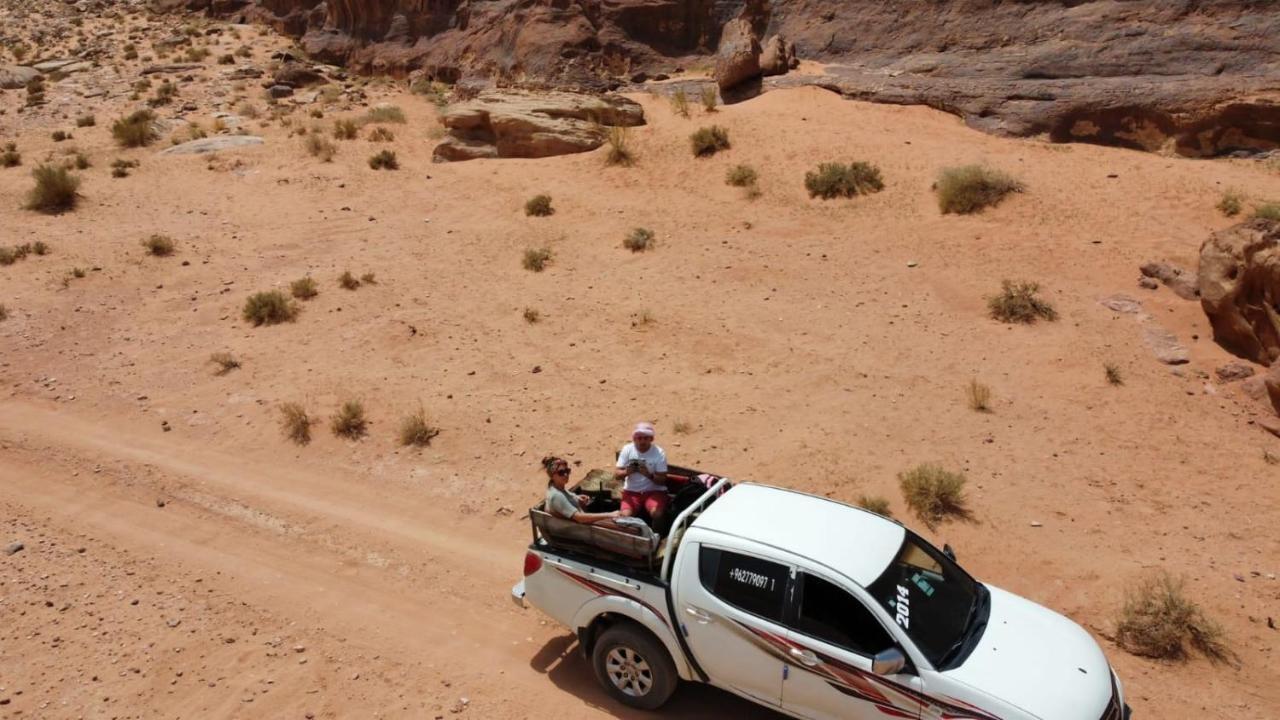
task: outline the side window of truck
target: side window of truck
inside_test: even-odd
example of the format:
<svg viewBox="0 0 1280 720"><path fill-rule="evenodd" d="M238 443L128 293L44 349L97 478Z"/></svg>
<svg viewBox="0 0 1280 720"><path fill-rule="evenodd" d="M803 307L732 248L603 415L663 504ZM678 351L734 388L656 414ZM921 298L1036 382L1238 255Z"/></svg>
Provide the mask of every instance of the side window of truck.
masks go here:
<svg viewBox="0 0 1280 720"><path fill-rule="evenodd" d="M793 628L802 633L856 653L869 657L896 644L869 610L859 599L833 584L819 577L801 572L799 576L799 600Z"/></svg>
<svg viewBox="0 0 1280 720"><path fill-rule="evenodd" d="M744 611L775 622L781 622L783 613L790 572L787 566L758 558L701 545L699 557L699 573L702 584L707 591L726 603Z"/></svg>

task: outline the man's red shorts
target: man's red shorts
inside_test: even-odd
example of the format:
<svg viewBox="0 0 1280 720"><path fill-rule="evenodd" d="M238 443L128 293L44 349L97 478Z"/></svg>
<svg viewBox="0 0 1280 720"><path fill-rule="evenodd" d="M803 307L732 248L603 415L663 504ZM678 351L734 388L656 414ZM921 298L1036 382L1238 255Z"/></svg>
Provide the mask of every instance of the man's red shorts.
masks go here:
<svg viewBox="0 0 1280 720"><path fill-rule="evenodd" d="M623 490L621 506L624 510L628 510L632 516L638 516L645 512L652 518L656 513L664 512L669 504L670 498L666 491L653 491L640 493Z"/></svg>

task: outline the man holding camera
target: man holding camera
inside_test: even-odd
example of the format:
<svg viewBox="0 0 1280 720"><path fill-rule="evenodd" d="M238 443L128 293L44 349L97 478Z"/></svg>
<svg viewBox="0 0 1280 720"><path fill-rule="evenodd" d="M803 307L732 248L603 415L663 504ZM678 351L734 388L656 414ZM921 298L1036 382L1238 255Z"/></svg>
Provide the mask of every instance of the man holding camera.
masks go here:
<svg viewBox="0 0 1280 720"><path fill-rule="evenodd" d="M653 424L646 422L637 423L633 433L632 442L623 447L618 456L615 476L625 480L621 504L621 515L625 517L637 516L647 513L654 526L664 517L669 501L666 485L667 461L664 450L653 443L655 434Z"/></svg>

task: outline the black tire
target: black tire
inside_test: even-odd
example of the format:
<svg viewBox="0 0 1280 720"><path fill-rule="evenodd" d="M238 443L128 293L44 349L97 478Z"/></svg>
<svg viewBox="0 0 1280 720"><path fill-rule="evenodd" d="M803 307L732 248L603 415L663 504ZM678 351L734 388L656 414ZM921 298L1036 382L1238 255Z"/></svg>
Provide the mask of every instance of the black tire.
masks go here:
<svg viewBox="0 0 1280 720"><path fill-rule="evenodd" d="M592 654L592 663L597 679L609 695L623 704L645 710L655 710L664 704L675 691L679 679L674 663L665 647L649 631L630 623L623 623L609 628L597 639Z"/></svg>

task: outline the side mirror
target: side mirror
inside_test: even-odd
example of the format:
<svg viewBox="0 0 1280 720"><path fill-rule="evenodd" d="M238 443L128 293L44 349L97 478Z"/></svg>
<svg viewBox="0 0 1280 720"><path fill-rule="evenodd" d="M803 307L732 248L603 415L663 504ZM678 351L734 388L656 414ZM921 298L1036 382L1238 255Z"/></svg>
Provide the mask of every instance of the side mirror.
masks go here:
<svg viewBox="0 0 1280 720"><path fill-rule="evenodd" d="M891 647L876 654L872 659L872 671L877 675L891 675L896 674L902 670L906 664L906 659L901 650L896 647Z"/></svg>
<svg viewBox="0 0 1280 720"><path fill-rule="evenodd" d="M956 555L954 549L948 544L944 544L943 553L944 555L954 562L956 562Z"/></svg>

